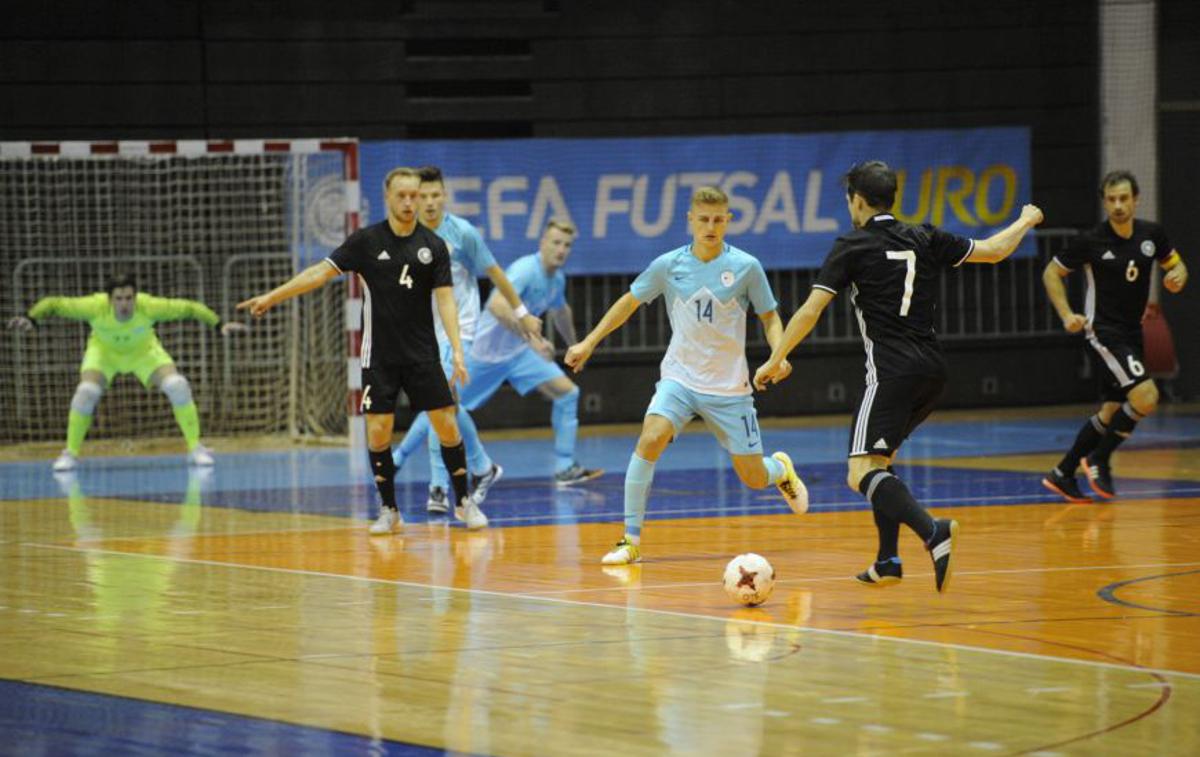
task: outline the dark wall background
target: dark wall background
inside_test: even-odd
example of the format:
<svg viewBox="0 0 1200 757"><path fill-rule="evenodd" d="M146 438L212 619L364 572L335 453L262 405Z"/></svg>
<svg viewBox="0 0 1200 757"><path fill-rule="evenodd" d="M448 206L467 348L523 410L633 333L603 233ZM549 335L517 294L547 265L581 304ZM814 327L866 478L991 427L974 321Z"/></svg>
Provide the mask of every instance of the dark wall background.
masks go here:
<svg viewBox="0 0 1200 757"><path fill-rule="evenodd" d="M364 139L695 134L1024 125L1032 127L1035 197L1054 228L1094 224L1099 161L1097 12L1095 0L994 0L985 4L939 0L781 3L774 0L611 0L605 3L552 0L74 0L11 7L0 30L0 139L51 139L354 136ZM1162 0L1162 99L1194 104L1162 113L1164 220L1181 252L1200 250L1194 183L1200 150L1197 5L1189 0ZM951 404L998 404L1092 399L1092 388L1076 374L1081 352L1074 341L1052 341L1033 350L998 344L956 345L951 360L962 379ZM1184 361L1183 394L1198 394L1200 357L1190 341L1200 282L1183 297L1166 299ZM615 394L630 365L598 362L584 387L637 418L646 399L643 385L632 399ZM845 410L849 400L829 401L818 387L811 397L763 400L778 411ZM821 364L844 366L857 385L862 355L855 348L831 356ZM1020 377L1045 373L1045 365L1064 366L1032 387ZM544 422L544 407L527 402L530 422ZM637 367L653 377L654 364ZM996 374L1001 363L1014 374Z"/></svg>
<svg viewBox="0 0 1200 757"><path fill-rule="evenodd" d="M1188 262L1191 281L1179 295L1163 294L1162 305L1173 332L1180 365L1180 374L1174 384L1181 395L1192 398L1200 394L1200 244L1200 69L1200 4L1186 0L1160 0L1159 111L1160 211L1171 241Z"/></svg>
<svg viewBox="0 0 1200 757"><path fill-rule="evenodd" d="M1033 127L1033 167L1038 197L1056 226L1079 225L1095 217L1089 193L1098 160L1096 14L1092 0L1029 3L1024 0L994 0L985 5L938 0L856 2L852 16L844 3L729 0L571 2L567 0L74 0L10 6L0 33L0 139L176 138L351 135L370 140L411 137L656 135L1021 125Z"/></svg>

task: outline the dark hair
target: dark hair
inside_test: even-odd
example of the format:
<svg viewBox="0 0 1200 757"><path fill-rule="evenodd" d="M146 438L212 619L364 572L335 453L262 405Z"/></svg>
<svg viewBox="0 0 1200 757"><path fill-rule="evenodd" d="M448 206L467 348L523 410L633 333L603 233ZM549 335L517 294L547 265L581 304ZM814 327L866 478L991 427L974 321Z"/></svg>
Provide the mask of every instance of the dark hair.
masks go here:
<svg viewBox="0 0 1200 757"><path fill-rule="evenodd" d="M893 206L897 189L897 178L895 173L885 162L878 160L868 160L856 164L842 177L849 198L857 194L872 208L888 210Z"/></svg>
<svg viewBox="0 0 1200 757"><path fill-rule="evenodd" d="M1108 172L1103 178L1100 185L1099 193L1102 199L1104 197L1106 189L1110 186L1124 182L1129 182L1134 197L1139 196L1139 187L1135 176L1129 170L1116 170Z"/></svg>
<svg viewBox="0 0 1200 757"><path fill-rule="evenodd" d="M422 183L439 183L444 184L443 174L440 168L435 166L428 165L417 168L417 172Z"/></svg>
<svg viewBox="0 0 1200 757"><path fill-rule="evenodd" d="M131 287L137 292L136 279L132 273L125 272L112 275L107 278L104 287L104 291L111 296L114 290L118 288Z"/></svg>

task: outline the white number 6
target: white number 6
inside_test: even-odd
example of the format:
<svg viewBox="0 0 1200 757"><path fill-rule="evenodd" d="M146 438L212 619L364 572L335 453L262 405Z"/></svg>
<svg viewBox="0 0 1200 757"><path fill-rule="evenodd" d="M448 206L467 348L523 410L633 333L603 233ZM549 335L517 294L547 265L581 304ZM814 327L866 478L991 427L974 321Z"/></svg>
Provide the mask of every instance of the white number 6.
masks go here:
<svg viewBox="0 0 1200 757"><path fill-rule="evenodd" d="M1133 355L1128 355L1127 360L1131 373L1135 376L1139 377L1145 374L1145 370L1143 364L1136 359Z"/></svg>

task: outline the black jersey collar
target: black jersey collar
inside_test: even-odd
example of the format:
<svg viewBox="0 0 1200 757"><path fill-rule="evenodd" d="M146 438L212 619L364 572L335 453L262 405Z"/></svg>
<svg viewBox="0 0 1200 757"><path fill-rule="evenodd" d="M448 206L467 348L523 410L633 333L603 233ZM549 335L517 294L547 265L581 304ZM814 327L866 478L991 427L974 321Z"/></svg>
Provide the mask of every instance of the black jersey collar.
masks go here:
<svg viewBox="0 0 1200 757"><path fill-rule="evenodd" d="M864 225L864 227L873 225L889 223L893 223L897 220L892 213L880 213L869 219Z"/></svg>

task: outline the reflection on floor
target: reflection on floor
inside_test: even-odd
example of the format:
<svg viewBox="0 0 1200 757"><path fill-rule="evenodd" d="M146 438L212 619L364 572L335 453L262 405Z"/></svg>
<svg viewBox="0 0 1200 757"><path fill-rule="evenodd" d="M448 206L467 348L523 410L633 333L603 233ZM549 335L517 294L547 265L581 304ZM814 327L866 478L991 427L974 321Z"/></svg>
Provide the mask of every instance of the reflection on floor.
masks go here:
<svg viewBox="0 0 1200 757"><path fill-rule="evenodd" d="M43 461L0 463L0 678L0 732L33 752L199 751L431 753L447 750L494 754L780 751L789 743L811 754L882 749L1020 751L1090 748L1181 753L1200 750L1193 717L1200 703L1200 418L1183 412L1149 418L1115 458L1119 501L1084 505L1061 504L1039 485L1040 476L1071 442L1082 418L1010 413L926 424L906 445L896 470L920 500L964 525L952 592L938 597L921 544L902 535L905 577L897 587L872 591L848 579L872 559L875 535L865 501L845 487L846 424L767 427L763 441L792 455L810 491L812 514L794 517L773 489L751 492L737 481L722 450L700 426L679 437L658 465L645 533L645 563L612 569L597 563L621 532L623 472L633 445L633 434L598 434L580 439L579 460L609 473L584 487L555 488L548 439L493 439L488 450L506 471L484 505L493 527L475 534L425 510L427 463L415 458L397 478L406 526L390 538L366 535L376 496L361 452L338 448L236 451L226 445L212 471L189 471L178 456L85 457L77 473L55 477ZM744 550L766 554L780 574L775 594L762 609L731 608L717 581L726 560ZM882 690L899 698L888 712L870 705ZM1009 726L1015 711L1028 726Z"/></svg>

